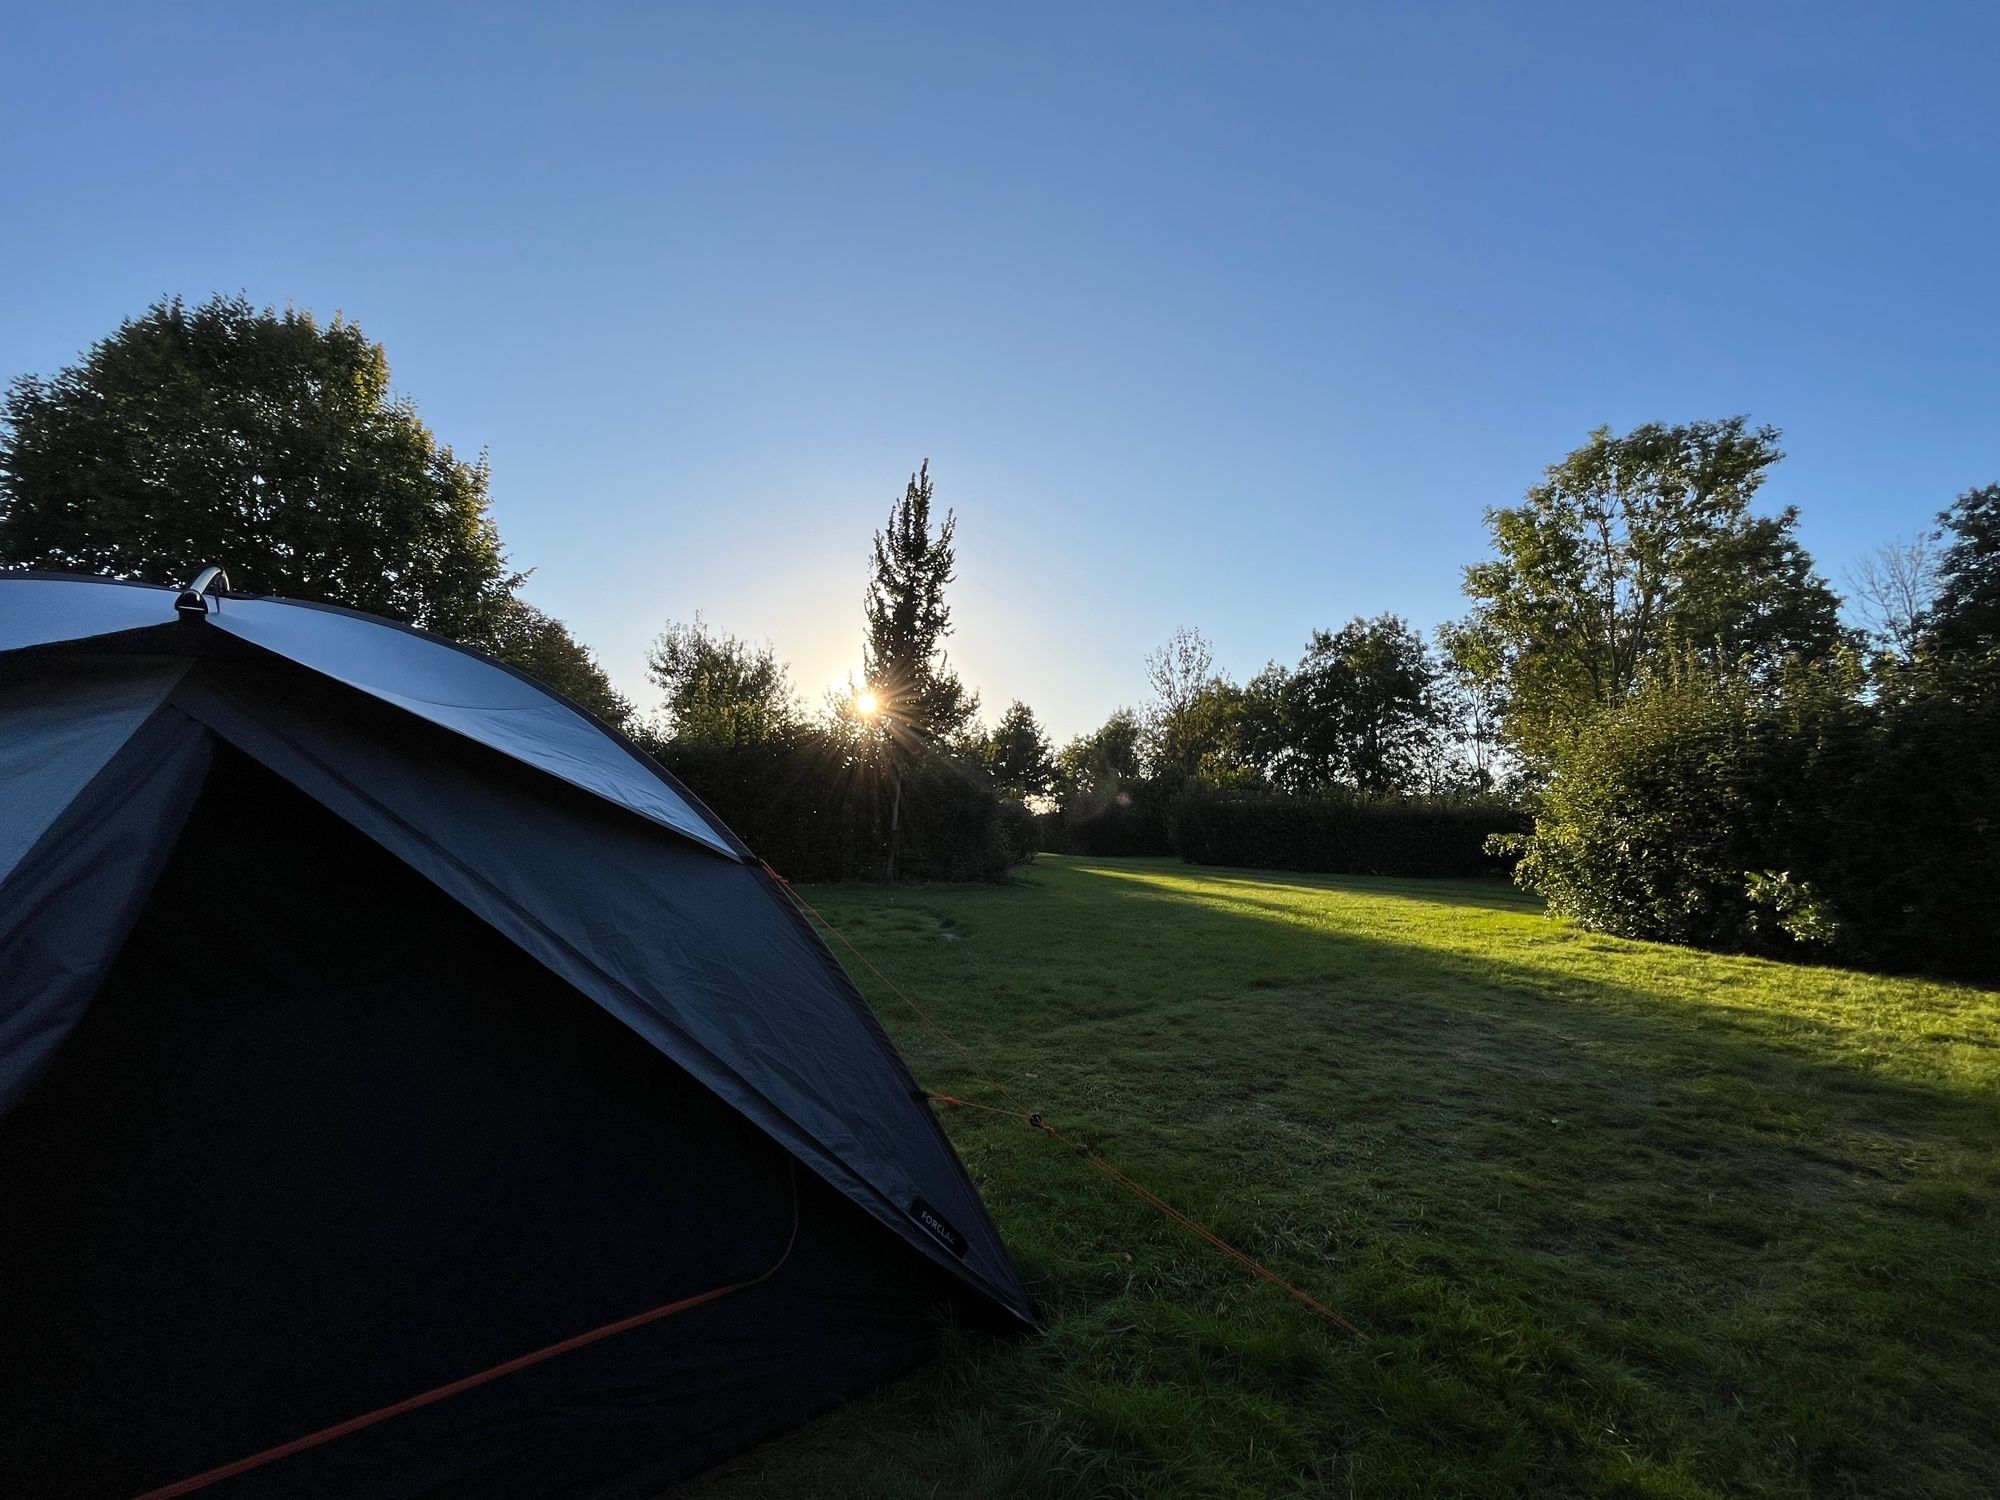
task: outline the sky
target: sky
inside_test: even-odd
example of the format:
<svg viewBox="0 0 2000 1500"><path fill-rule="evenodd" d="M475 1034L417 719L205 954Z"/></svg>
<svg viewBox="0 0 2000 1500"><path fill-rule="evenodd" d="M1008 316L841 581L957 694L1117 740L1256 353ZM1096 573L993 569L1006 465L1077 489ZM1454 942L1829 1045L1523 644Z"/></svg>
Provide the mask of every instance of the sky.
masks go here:
<svg viewBox="0 0 2000 1500"><path fill-rule="evenodd" d="M693 618L774 645L810 701L857 666L869 536L922 459L959 522L951 659L995 714L1019 697L1062 739L1145 697L1143 658L1181 624L1202 629L1234 676L1300 655L1310 630L1389 610L1427 627L1463 613L1460 570L1485 552L1482 510L1510 503L1594 428L1745 414L1783 429L1786 453L1759 504L1800 506L1802 537L1836 584L1861 552L1920 528L1960 490L2000 479L2000 5L1984 4L757 5L13 5L0 5L0 378L55 371L159 297L229 292L358 320L441 441L491 458L494 513L530 600L565 619L643 707L645 647L665 621Z"/></svg>

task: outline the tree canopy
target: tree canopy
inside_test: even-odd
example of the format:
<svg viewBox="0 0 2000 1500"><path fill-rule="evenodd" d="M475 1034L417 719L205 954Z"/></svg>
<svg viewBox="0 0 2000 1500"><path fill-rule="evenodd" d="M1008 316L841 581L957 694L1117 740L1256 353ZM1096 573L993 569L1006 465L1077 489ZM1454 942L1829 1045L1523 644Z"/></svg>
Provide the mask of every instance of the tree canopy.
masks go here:
<svg viewBox="0 0 2000 1500"><path fill-rule="evenodd" d="M236 587L346 605L482 644L493 641L513 585L489 509L485 459L465 461L435 439L409 402L392 395L385 351L344 318L322 325L307 312L259 310L242 297L218 296L191 308L177 298L157 303L54 376L18 378L0 406L0 566L94 573L161 583L183 583L204 564L223 564Z"/></svg>
<svg viewBox="0 0 2000 1500"><path fill-rule="evenodd" d="M1491 666L1504 693L1508 736L1531 759L1544 755L1589 711L1621 701L1647 670L1675 651L1767 675L1789 658L1820 659L1847 639L1838 620L1838 602L1796 538L1796 507L1763 517L1749 507L1768 470L1781 459L1776 429L1733 418L1677 425L1645 424L1620 437L1601 427L1530 489L1521 504L1486 512L1496 556L1465 569L1464 588L1475 604L1472 622L1497 646Z"/></svg>
<svg viewBox="0 0 2000 1500"><path fill-rule="evenodd" d="M1032 710L1018 699L1008 706L994 729L982 738L978 757L998 790L1023 799L1045 797L1050 793L1056 773L1052 746Z"/></svg>
<svg viewBox="0 0 2000 1500"><path fill-rule="evenodd" d="M1247 717L1251 757L1272 783L1292 792L1313 793L1341 785L1372 794L1412 790L1429 755L1442 713L1434 690L1438 672L1425 638L1398 616L1385 614L1372 619L1355 618L1336 632L1314 630L1299 666L1289 671L1274 664L1252 682L1248 695L1255 707Z"/></svg>
<svg viewBox="0 0 2000 1500"><path fill-rule="evenodd" d="M1936 561L1936 592L1923 621L1931 645L1940 652L1978 655L2000 648L2000 483L1964 491L1939 517L1947 543Z"/></svg>
<svg viewBox="0 0 2000 1500"><path fill-rule="evenodd" d="M865 600L864 674L888 717L899 743L937 746L955 742L978 711L978 700L951 669L942 645L953 628L944 590L955 578L955 514L949 511L934 531L932 525L933 486L926 461L909 479L903 496L892 504L886 526L873 535L870 581Z"/></svg>
<svg viewBox="0 0 2000 1500"><path fill-rule="evenodd" d="M768 644L757 645L711 628L698 615L692 624L670 622L655 641L647 657L649 678L664 692L665 739L706 746L739 746L775 740L797 726L801 712L788 670Z"/></svg>
<svg viewBox="0 0 2000 1500"><path fill-rule="evenodd" d="M1121 784L1137 780L1143 773L1144 730L1137 716L1128 707L1115 710L1100 727L1091 733L1075 737L1056 754L1054 792L1067 801L1115 792Z"/></svg>

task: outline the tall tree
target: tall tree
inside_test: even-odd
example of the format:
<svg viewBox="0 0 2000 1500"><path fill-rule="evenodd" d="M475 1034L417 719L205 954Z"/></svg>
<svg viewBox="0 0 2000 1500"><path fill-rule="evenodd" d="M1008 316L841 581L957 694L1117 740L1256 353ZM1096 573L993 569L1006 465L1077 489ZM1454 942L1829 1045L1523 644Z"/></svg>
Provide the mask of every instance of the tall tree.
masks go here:
<svg viewBox="0 0 2000 1500"><path fill-rule="evenodd" d="M1441 715L1435 692L1437 668L1424 637L1396 615L1385 614L1374 619L1355 618L1337 632L1313 631L1304 657L1293 671L1271 666L1252 685L1250 723L1255 755L1267 776L1289 790L1310 793L1341 785L1376 794L1414 789L1427 760Z"/></svg>
<svg viewBox="0 0 2000 1500"><path fill-rule="evenodd" d="M865 601L864 674L900 744L910 747L947 744L957 739L977 713L978 701L951 669L942 645L953 629L944 590L955 579L955 512L948 511L934 531L932 525L933 488L926 461L909 480L902 498L892 503L887 525L873 536L870 582Z"/></svg>
<svg viewBox="0 0 2000 1500"><path fill-rule="evenodd" d="M2000 646L2000 483L1967 490L1938 518L1944 529L1945 548L1938 560L1936 597L1924 621L1931 647L1943 653L1979 656Z"/></svg>
<svg viewBox="0 0 2000 1500"><path fill-rule="evenodd" d="M698 615L692 624L669 623L650 649L647 660L649 678L664 692L664 733L659 737L693 744L738 746L776 739L798 726L800 708L787 669L768 644L756 645L710 628Z"/></svg>
<svg viewBox="0 0 2000 1500"><path fill-rule="evenodd" d="M1146 720L1149 757L1155 774L1194 776L1208 763L1210 770L1234 769L1235 731L1242 704L1242 692L1225 675L1215 672L1212 647L1197 629L1179 627L1164 645L1146 658L1145 669L1153 694Z"/></svg>
<svg viewBox="0 0 2000 1500"><path fill-rule="evenodd" d="M1052 790L1055 768L1051 744L1029 706L1017 700L1008 707L993 730L983 740L979 757L998 789L1022 798L1045 798Z"/></svg>
<svg viewBox="0 0 2000 1500"><path fill-rule="evenodd" d="M204 564L223 564L236 587L349 605L483 645L492 642L513 585L489 510L485 459L467 462L436 441L408 401L392 395L385 352L350 321L320 324L308 312L259 310L242 297L217 296L191 309L178 298L157 303L54 376L17 379L0 407L0 566L95 573L162 583L183 582Z"/></svg>
<svg viewBox="0 0 2000 1500"><path fill-rule="evenodd" d="M1789 658L1822 658L1847 639L1837 618L1838 603L1796 538L1797 508L1756 516L1749 507L1768 470L1781 459L1777 430L1734 418L1672 426L1649 423L1619 437L1602 427L1529 490L1522 504L1485 513L1497 557L1466 568L1464 590L1475 602L1473 621L1499 644L1494 669L1505 696L1507 736L1529 761L1543 760L1590 711L1622 700L1647 670L1676 651L1768 676Z"/></svg>
<svg viewBox="0 0 2000 1500"><path fill-rule="evenodd" d="M575 639L562 621L516 598L505 603L487 644L495 656L564 694L597 717L621 728L632 718L632 705L615 690L605 672L587 647Z"/></svg>

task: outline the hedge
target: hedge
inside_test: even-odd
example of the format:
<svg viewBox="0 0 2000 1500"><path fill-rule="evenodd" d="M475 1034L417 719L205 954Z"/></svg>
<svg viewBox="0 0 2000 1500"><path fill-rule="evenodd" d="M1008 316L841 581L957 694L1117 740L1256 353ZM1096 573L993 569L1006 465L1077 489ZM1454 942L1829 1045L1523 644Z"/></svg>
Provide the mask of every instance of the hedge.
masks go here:
<svg viewBox="0 0 2000 1500"><path fill-rule="evenodd" d="M760 856L788 878L812 882L883 878L887 871L892 784L878 768L856 762L838 743L810 731L785 739L742 746L687 745L669 741L645 747L714 811ZM1033 817L1016 804L1003 803L980 774L939 757L903 772L897 874L901 879L949 881L1001 880L1010 866L1034 855Z"/></svg>
<svg viewBox="0 0 2000 1500"><path fill-rule="evenodd" d="M1191 863L1329 873L1427 877L1505 876L1509 857L1486 850L1489 835L1525 833L1531 824L1523 813L1500 799L1437 798L1311 797L1196 789L1183 794L1173 805L1170 824L1174 850Z"/></svg>

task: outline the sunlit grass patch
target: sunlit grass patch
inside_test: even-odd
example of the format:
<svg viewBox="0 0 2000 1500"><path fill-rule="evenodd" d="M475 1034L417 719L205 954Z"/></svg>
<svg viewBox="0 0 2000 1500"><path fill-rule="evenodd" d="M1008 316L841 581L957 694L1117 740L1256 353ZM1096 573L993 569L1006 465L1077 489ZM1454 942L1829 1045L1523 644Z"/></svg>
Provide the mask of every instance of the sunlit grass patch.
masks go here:
<svg viewBox="0 0 2000 1500"><path fill-rule="evenodd" d="M1373 881L1194 869L1165 861L1043 860L1010 887L816 890L812 899L1026 1101L1370 1331L1357 1342L1192 1239L1024 1125L966 1111L945 1119L1046 1314L1043 1334L1010 1342L956 1337L943 1364L740 1460L696 1487L704 1495L1863 1494L1994 1495L2000 1482L2000 995L1964 987L1788 966L1589 936L1549 921L1520 892L1485 883ZM922 1081L967 1099L991 1096L979 1076L886 993L869 993Z"/></svg>

